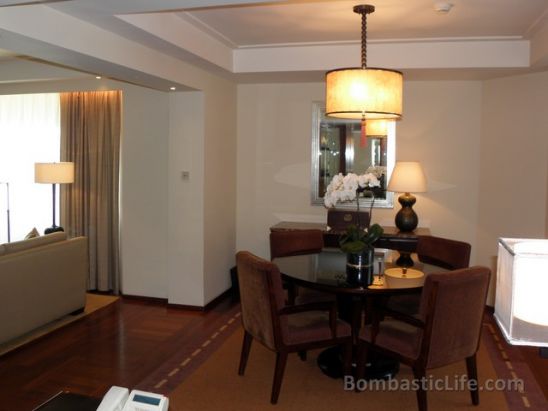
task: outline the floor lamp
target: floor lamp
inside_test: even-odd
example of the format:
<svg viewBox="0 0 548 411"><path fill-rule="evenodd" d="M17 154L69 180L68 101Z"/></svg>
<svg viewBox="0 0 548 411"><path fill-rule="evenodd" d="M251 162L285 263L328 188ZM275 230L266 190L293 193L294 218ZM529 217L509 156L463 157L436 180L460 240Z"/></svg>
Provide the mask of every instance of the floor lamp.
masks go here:
<svg viewBox="0 0 548 411"><path fill-rule="evenodd" d="M62 227L56 225L56 184L64 184L73 183L74 179L74 163L70 162L62 162L58 163L35 163L35 183L52 184L52 200L53 222L52 227L45 229L43 234L48 234L60 231L64 231Z"/></svg>
<svg viewBox="0 0 548 411"><path fill-rule="evenodd" d="M11 238L10 217L10 196L9 183L7 182L0 182L0 184L5 184L6 186L6 206L7 226L7 243L11 242Z"/></svg>

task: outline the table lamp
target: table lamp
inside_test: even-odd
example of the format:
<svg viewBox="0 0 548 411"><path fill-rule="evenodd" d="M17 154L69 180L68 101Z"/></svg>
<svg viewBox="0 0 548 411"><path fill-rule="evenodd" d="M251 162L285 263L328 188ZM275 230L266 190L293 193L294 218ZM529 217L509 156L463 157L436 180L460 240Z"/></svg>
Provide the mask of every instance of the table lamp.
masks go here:
<svg viewBox="0 0 548 411"><path fill-rule="evenodd" d="M387 187L387 191L398 192L404 193L398 198L398 202L402 205L395 218L395 223L398 229L402 232L411 232L418 226L418 218L411 206L416 203L416 197L409 193L413 192L415 193L426 192L426 179L422 167L419 162L396 162L389 182Z"/></svg>
<svg viewBox="0 0 548 411"><path fill-rule="evenodd" d="M74 163L70 162L61 162L57 163L35 163L35 182L37 183L52 184L52 200L53 222L53 226L44 230L44 234L47 234L60 231L64 231L62 227L56 225L56 184L62 184L73 183L74 179Z"/></svg>
<svg viewBox="0 0 548 411"><path fill-rule="evenodd" d="M540 355L544 358L548 358L548 301L546 297L546 290L548 286L548 239L524 239L500 238L498 248L495 307L494 317L508 343L516 345L538 346Z"/></svg>

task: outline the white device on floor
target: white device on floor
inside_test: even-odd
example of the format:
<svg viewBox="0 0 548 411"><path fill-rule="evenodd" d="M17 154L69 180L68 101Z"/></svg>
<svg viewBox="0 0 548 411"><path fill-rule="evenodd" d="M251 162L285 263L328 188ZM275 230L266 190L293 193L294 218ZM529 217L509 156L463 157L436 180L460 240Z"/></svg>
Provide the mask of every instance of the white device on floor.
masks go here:
<svg viewBox="0 0 548 411"><path fill-rule="evenodd" d="M132 390L130 394L128 389L123 387L113 386L109 390L104 397L97 411L168 411L169 402L168 398L162 395L138 390Z"/></svg>

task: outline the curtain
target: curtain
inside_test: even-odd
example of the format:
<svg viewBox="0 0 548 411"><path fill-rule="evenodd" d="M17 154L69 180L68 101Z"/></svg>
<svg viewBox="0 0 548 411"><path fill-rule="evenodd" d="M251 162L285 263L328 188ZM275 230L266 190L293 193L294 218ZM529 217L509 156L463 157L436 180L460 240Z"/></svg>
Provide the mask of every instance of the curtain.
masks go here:
<svg viewBox="0 0 548 411"><path fill-rule="evenodd" d="M101 91L99 92L81 92L61 93L61 160L75 162L75 182L63 188L61 195L61 222L70 236L87 236L89 241L90 273L87 288L91 290L119 292L119 170L121 119L121 91Z"/></svg>

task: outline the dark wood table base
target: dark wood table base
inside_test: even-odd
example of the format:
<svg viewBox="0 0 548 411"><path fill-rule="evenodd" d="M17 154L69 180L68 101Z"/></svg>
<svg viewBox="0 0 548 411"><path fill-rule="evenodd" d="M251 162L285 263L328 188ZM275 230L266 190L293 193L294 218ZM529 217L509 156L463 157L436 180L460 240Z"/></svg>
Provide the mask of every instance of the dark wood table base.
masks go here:
<svg viewBox="0 0 548 411"><path fill-rule="evenodd" d="M317 363L323 373L331 378L338 379L343 377L342 347L336 346L327 349L321 352L317 359ZM366 365L366 370L365 379L370 380L394 378L399 370L399 362L394 360L377 355ZM353 369L355 370L356 365L353 361Z"/></svg>

